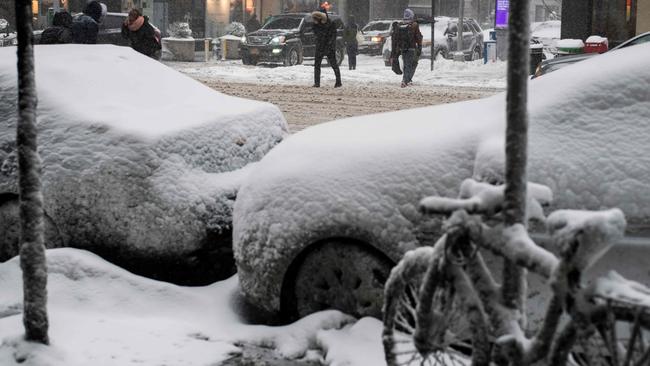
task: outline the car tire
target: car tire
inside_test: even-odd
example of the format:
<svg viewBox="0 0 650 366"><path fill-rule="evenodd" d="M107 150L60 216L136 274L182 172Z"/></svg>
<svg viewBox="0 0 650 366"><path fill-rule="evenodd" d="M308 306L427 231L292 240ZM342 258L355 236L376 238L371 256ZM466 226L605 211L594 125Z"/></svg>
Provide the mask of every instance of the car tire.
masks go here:
<svg viewBox="0 0 650 366"><path fill-rule="evenodd" d="M435 56L435 60L440 60L449 58L448 57L448 52L446 48L439 48L436 52Z"/></svg>
<svg viewBox="0 0 650 366"><path fill-rule="evenodd" d="M361 242L343 239L335 239L310 246L297 261L298 265L292 265L293 270L288 273L283 292L283 310L290 319L301 318L315 312L333 308L357 317L371 316L381 319L382 311L384 286L393 264L387 257L377 250Z"/></svg>
<svg viewBox="0 0 650 366"><path fill-rule="evenodd" d="M290 48L285 57L283 61L283 65L286 66L294 66L298 64L299 64L299 60L300 58L298 50L295 48Z"/></svg>
<svg viewBox="0 0 650 366"><path fill-rule="evenodd" d="M0 262L5 261L19 254L20 238L20 216L19 212L20 206L18 195L10 193L0 194ZM59 231L53 220L44 212L44 241L47 248L55 248L63 246Z"/></svg>
<svg viewBox="0 0 650 366"><path fill-rule="evenodd" d="M469 56L469 61L473 61L480 60L482 56L481 55L481 50L479 47L475 47Z"/></svg>

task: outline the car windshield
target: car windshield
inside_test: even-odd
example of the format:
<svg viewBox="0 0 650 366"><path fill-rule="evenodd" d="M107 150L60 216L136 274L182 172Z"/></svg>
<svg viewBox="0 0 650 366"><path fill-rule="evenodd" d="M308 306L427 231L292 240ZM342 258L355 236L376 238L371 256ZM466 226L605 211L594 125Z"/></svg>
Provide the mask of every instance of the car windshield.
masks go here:
<svg viewBox="0 0 650 366"><path fill-rule="evenodd" d="M364 32L371 31L388 31L390 27L391 23L383 22L372 22L368 24L362 29Z"/></svg>
<svg viewBox="0 0 650 366"><path fill-rule="evenodd" d="M270 19L263 25L262 29L270 30L291 29L299 28L303 18L287 17L274 17Z"/></svg>

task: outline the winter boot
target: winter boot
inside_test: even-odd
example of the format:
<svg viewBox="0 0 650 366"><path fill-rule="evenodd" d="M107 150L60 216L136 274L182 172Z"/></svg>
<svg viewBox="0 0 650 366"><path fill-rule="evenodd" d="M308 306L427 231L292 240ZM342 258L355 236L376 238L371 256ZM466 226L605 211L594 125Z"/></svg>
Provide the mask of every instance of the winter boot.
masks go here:
<svg viewBox="0 0 650 366"><path fill-rule="evenodd" d="M336 82L334 86L335 88L342 87L342 83L339 81L337 82Z"/></svg>

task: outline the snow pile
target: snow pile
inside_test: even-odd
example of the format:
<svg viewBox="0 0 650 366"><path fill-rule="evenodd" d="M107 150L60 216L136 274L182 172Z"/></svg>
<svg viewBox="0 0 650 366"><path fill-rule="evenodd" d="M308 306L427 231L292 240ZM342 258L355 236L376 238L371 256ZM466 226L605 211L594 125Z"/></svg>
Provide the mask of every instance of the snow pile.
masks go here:
<svg viewBox="0 0 650 366"><path fill-rule="evenodd" d="M505 95L501 94L487 99L345 119L312 127L293 135L271 151L256 167L240 190L234 209L234 247L242 287L249 297L269 310L278 310L283 277L289 264L307 245L328 237L351 237L375 246L396 262L406 251L418 245L416 234L422 219L416 207L421 198L429 196L455 197L462 180L487 173L496 180L503 177L505 114ZM650 97L650 72L645 61L650 57L650 45L640 45L600 56L565 68L530 83L530 102L529 180L550 187L555 196L549 210L560 208L595 209L618 207L625 213L630 227L646 227L650 219Z"/></svg>
<svg viewBox="0 0 650 366"><path fill-rule="evenodd" d="M275 67L271 65L245 66L239 61L212 61L206 64L202 63L187 63L169 62L168 65L194 78L201 80L216 79L226 82L251 83L269 85L291 85L296 84L309 85L313 84L313 60L308 59L301 65L290 67ZM482 60L470 62L456 62L444 59L434 61L434 72L430 72L430 60L424 56L419 62L414 79L415 85L428 87L443 86L461 86L472 87L505 88L506 62L501 62L483 64ZM375 56L359 55L357 59L357 69L349 72L345 59L341 68L343 85L364 84L370 84L382 87L379 83L386 83L399 84L401 78L393 73L390 67L386 67L382 57ZM323 83L334 83L334 76L330 69L324 68L321 78ZM436 39L438 36L438 29L436 28ZM426 48L424 52L428 54Z"/></svg>
<svg viewBox="0 0 650 366"><path fill-rule="evenodd" d="M51 346L46 347L22 341L22 283L18 257L0 264L0 364L4 366L73 366L184 365L191 366L215 365L242 352L235 344L248 343L272 348L285 357L299 358L327 343L320 331L340 328L354 320L338 311L327 311L312 315L290 325L279 327L247 325L240 319L233 304L237 294L237 277L205 287L181 287L136 276L106 262L89 252L73 249L57 249L47 251L49 274L48 285ZM348 342L333 348L347 347L347 355L356 346ZM380 333L376 323L371 331L376 332L372 340L377 341ZM338 340L360 336L354 332L349 337L343 333Z"/></svg>
<svg viewBox="0 0 650 366"><path fill-rule="evenodd" d="M582 48L584 47L584 43L582 40L578 39L561 39L556 41L556 46L559 48Z"/></svg>
<svg viewBox="0 0 650 366"><path fill-rule="evenodd" d="M43 164L43 190L46 210L56 225L64 245L90 249L117 260L128 258L133 268L138 259L166 259L178 263L188 262L190 269L198 260L190 257L208 243L207 236L230 228L230 211L241 179L247 172L230 173L258 160L287 134L286 122L280 111L273 105L223 95L129 48L104 45L36 46L35 52L38 95L39 148ZM0 193L16 191L15 150L16 101L16 67L15 50L0 48L0 93L5 97L0 102Z"/></svg>

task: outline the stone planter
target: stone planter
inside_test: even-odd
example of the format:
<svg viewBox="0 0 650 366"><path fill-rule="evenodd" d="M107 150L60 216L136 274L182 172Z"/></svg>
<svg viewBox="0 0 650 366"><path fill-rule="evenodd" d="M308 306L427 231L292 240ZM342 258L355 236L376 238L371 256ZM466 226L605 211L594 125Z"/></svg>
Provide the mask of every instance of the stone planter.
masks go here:
<svg viewBox="0 0 650 366"><path fill-rule="evenodd" d="M195 53L195 42L194 38L173 38L162 38L162 51L165 58L169 58L173 60L180 61L194 61Z"/></svg>

